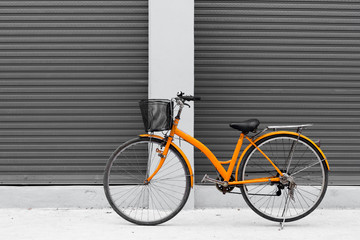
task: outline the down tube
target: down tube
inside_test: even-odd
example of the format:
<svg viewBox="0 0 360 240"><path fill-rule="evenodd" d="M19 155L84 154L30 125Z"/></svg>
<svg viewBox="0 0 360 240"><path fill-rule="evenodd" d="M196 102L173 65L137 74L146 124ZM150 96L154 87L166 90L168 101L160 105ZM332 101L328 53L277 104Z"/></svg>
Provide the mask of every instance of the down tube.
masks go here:
<svg viewBox="0 0 360 240"><path fill-rule="evenodd" d="M221 176L225 177L227 173L223 166L220 163L213 153L202 143L193 137L189 135L177 128L174 133L189 143L197 148L206 155L206 156L211 162L214 166Z"/></svg>

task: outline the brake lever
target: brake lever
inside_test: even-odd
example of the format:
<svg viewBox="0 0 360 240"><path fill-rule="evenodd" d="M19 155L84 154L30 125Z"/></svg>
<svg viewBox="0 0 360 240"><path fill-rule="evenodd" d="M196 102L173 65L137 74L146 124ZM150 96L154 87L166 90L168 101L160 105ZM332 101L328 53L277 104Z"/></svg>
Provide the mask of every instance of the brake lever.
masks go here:
<svg viewBox="0 0 360 240"><path fill-rule="evenodd" d="M189 107L190 108L192 107L188 104L186 103L182 103L185 105Z"/></svg>

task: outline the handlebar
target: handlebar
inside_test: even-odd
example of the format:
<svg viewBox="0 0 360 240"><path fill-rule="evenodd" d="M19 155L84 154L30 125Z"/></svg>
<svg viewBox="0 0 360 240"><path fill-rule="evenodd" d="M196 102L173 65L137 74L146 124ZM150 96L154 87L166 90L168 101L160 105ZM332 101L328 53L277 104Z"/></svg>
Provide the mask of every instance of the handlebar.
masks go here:
<svg viewBox="0 0 360 240"><path fill-rule="evenodd" d="M189 95L187 96L182 96L181 98L186 101L199 101L202 99L199 97L197 97Z"/></svg>
<svg viewBox="0 0 360 240"><path fill-rule="evenodd" d="M186 101L200 101L201 99L200 97L196 97L191 95L184 95L184 93L180 91L177 93L177 97L181 100Z"/></svg>
<svg viewBox="0 0 360 240"><path fill-rule="evenodd" d="M183 107L186 106L190 107L190 105L184 102L187 101L198 101L202 99L200 97L196 97L189 95L184 95L184 93L180 91L177 93L177 97L175 98L174 99L179 106L179 109L177 114L175 118L178 119L180 119L180 117Z"/></svg>

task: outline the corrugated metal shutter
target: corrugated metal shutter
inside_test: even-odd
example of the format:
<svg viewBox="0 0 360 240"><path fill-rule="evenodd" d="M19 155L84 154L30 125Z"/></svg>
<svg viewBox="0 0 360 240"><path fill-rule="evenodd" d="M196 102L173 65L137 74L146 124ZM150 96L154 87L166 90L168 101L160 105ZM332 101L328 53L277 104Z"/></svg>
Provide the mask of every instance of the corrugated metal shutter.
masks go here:
<svg viewBox="0 0 360 240"><path fill-rule="evenodd" d="M112 1L18 1L0 1L0 173L0 183L6 184L82 184L101 183L105 162L117 146L143 129L138 103L140 98L147 98L148 44L148 0Z"/></svg>
<svg viewBox="0 0 360 240"><path fill-rule="evenodd" d="M249 118L259 118L263 127L270 124L307 123L315 123L311 131L307 130L304 134L316 139L321 139L321 145L330 162L330 185L360 185L360 113L359 109L360 97L360 1L334 1L330 0L312 1L303 0L291 1L226 1L196 0L195 19L195 94L203 97L203 101L196 104L195 113L195 135L212 149L220 159L230 159L239 133L229 128L227 123L245 120ZM213 169L200 154L196 153L195 167L198 182L206 171Z"/></svg>

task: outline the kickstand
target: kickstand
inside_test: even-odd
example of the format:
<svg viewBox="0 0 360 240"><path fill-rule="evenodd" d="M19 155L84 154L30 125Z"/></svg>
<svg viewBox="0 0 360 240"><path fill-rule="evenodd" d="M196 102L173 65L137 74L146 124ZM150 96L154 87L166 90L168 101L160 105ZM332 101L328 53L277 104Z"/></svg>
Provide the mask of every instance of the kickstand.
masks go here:
<svg viewBox="0 0 360 240"><path fill-rule="evenodd" d="M283 220L284 221L280 222L280 227L279 231L283 230L284 228L285 223L286 219L286 214L288 210L290 203L289 205L291 198L290 200L290 195L288 194L286 198L286 200L283 213L282 216L283 214Z"/></svg>
<svg viewBox="0 0 360 240"><path fill-rule="evenodd" d="M279 231L283 230L284 229L285 219L284 217L284 219L281 223L280 221L280 226Z"/></svg>

